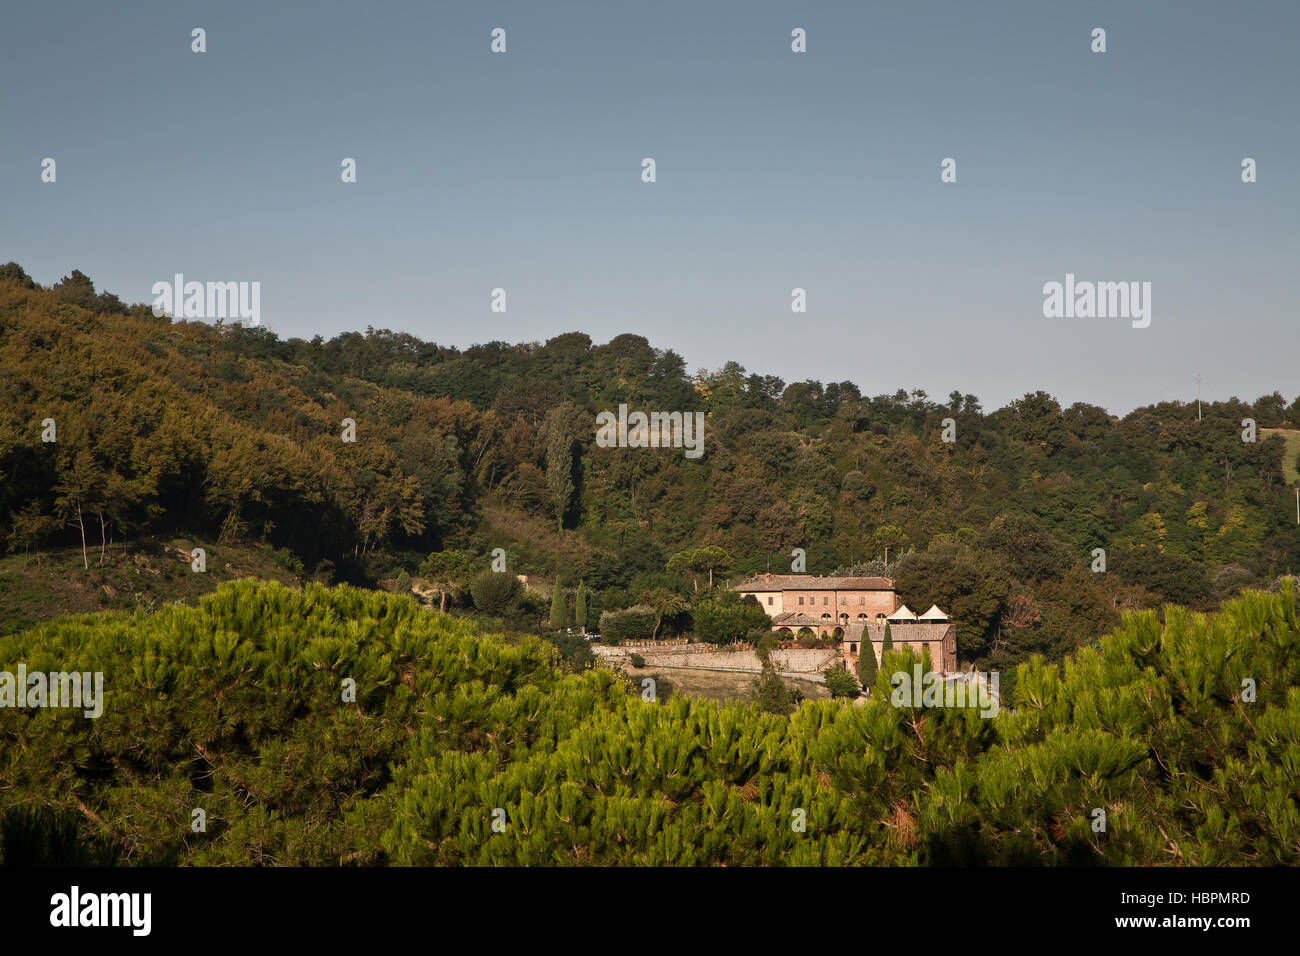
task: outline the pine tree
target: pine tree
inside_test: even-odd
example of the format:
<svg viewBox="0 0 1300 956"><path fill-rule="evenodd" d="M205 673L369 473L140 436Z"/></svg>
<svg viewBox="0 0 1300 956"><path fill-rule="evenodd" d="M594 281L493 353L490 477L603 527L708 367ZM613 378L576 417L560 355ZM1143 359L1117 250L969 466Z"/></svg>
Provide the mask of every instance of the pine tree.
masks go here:
<svg viewBox="0 0 1300 956"><path fill-rule="evenodd" d="M755 700L760 710L773 714L786 715L791 713L794 705L789 692L783 681L777 674L770 662L764 662L762 676L755 681Z"/></svg>
<svg viewBox="0 0 1300 956"><path fill-rule="evenodd" d="M584 581L580 581L575 598L575 602L574 615L575 623L585 634L588 621L588 596Z"/></svg>
<svg viewBox="0 0 1300 956"><path fill-rule="evenodd" d="M564 629L567 619L567 608L563 591L557 577L554 586L549 621L551 629L557 631Z"/></svg>
<svg viewBox="0 0 1300 956"><path fill-rule="evenodd" d="M837 662L834 666L827 668L823 673L827 688L830 690L833 698L850 697L856 696L860 689L858 682L842 663Z"/></svg>

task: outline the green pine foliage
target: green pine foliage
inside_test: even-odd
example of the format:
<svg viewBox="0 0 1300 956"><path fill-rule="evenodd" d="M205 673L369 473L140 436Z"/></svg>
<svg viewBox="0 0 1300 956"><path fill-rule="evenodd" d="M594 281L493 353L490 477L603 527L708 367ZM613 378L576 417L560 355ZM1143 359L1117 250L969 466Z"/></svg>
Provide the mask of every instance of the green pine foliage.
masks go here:
<svg viewBox="0 0 1300 956"><path fill-rule="evenodd" d="M25 860L204 865L780 865L1069 864L1138 865L1300 865L1300 614L1290 581L1278 593L1248 592L1209 616L1177 608L1128 614L1115 632L1056 665L1038 658L1020 666L1014 696L990 719L977 710L892 706L890 674L911 669L911 651L890 651L867 701L807 701L786 715L757 704L700 701L676 695L647 703L634 684L604 668L574 674L556 665L552 645L531 637L511 644L382 592L243 581L225 584L195 606L64 618L0 639L4 667L103 671L107 706L98 721L65 710L0 708L0 790L7 805L33 808L33 814L0 814L0 851ZM190 830L192 809L207 810L207 833ZM807 811L807 831L791 832L794 809ZM493 809L506 810L506 832L492 832ZM355 704L340 697L344 679L356 680ZM1092 829L1096 807L1106 812L1105 832Z"/></svg>
<svg viewBox="0 0 1300 956"><path fill-rule="evenodd" d="M470 591L476 608L485 614L494 615L508 614L517 607L523 595L523 586L516 576L508 573L486 570L479 573L470 583Z"/></svg>

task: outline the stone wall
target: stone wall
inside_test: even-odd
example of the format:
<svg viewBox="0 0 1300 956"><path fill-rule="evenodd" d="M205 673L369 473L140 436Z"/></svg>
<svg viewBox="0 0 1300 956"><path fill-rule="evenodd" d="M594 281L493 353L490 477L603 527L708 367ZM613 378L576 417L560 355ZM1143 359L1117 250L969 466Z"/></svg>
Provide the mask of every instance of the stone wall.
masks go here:
<svg viewBox="0 0 1300 956"><path fill-rule="evenodd" d="M612 665L619 665L628 662L633 652L643 657L647 667L686 668L761 673L762 664L754 650L727 651L710 644L686 644L671 646L650 646L632 647L593 645L592 649L599 659ZM778 672L788 676L801 676L810 679L820 679L820 672L839 659L838 649L813 649L796 648L771 651L771 659Z"/></svg>

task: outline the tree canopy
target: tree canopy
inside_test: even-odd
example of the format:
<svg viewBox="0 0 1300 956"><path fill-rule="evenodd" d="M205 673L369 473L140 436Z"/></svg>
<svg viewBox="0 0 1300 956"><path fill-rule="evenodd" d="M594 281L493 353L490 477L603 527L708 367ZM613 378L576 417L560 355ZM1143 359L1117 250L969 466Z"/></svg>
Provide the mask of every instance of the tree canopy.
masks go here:
<svg viewBox="0 0 1300 956"><path fill-rule="evenodd" d="M911 651L893 651L869 699L806 701L794 709L772 684L761 701L721 704L675 695L644 701L638 686L605 668L574 674L555 666L555 648L531 636L512 644L447 615L429 614L408 597L358 589L239 581L225 584L195 607L167 606L151 614L111 612L67 618L0 638L0 661L25 661L31 671L102 671L107 695L97 720L60 708L0 707L0 752L23 754L0 765L0 787L11 810L0 816L0 856L7 860L205 865L914 865L918 864L1297 865L1300 861L1300 814L1294 793L1300 738L1300 605L1290 580L1277 593L1249 592L1208 616L1177 607L1128 615L1116 631L1055 665L1038 658L1023 664L995 716L981 716L979 707L933 708L891 704L888 673L911 670ZM794 833L789 823L793 810L805 810L807 830ZM206 810L206 831L190 827L194 808ZM491 829L495 807L510 821L503 833ZM1108 815L1104 833L1092 827L1098 807Z"/></svg>

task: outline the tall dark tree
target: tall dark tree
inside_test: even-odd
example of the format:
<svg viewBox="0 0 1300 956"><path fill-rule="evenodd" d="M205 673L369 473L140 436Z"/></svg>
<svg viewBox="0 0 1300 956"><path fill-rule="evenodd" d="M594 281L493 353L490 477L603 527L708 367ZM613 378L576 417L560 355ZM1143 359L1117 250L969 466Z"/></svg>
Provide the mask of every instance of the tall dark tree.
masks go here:
<svg viewBox="0 0 1300 956"><path fill-rule="evenodd" d="M558 631L565 628L567 621L567 607L563 590L558 576L554 584L550 610L549 623L552 630Z"/></svg>
<svg viewBox="0 0 1300 956"><path fill-rule="evenodd" d="M585 635L588 622L588 593L584 582L580 580L575 597L574 622Z"/></svg>
<svg viewBox="0 0 1300 956"><path fill-rule="evenodd" d="M556 516L557 528L562 530L573 505L575 493L577 489L576 476L580 421L586 416L572 403L563 403L550 410L546 415L544 426L546 453L546 482Z"/></svg>
<svg viewBox="0 0 1300 956"><path fill-rule="evenodd" d="M857 675L863 689L868 693L875 682L878 670L873 643L868 632L864 629L860 646L857 668Z"/></svg>

